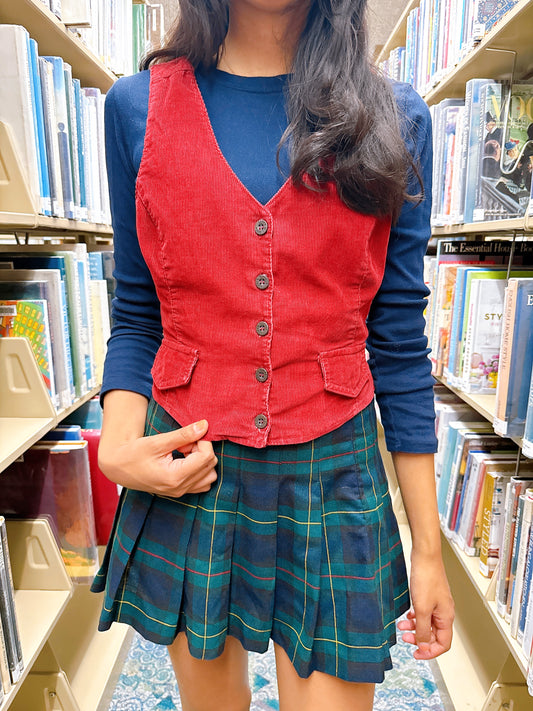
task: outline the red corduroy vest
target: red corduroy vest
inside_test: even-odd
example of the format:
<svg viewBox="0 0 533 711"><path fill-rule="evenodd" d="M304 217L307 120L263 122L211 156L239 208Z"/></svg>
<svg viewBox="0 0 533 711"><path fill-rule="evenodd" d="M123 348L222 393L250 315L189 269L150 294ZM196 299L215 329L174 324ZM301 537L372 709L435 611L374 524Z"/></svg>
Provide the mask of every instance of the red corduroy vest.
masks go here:
<svg viewBox="0 0 533 711"><path fill-rule="evenodd" d="M151 68L149 107L144 150L136 185L137 230L141 249L154 280L161 307L164 337L152 370L154 399L182 425L205 418L209 421L208 439L227 439L253 447L304 442L337 428L373 400L373 381L365 358L366 316L383 276L391 220L356 213L341 202L332 184L323 194L295 187L290 179L266 205L259 203L240 182L224 158L217 143L191 66L186 60L174 60Z"/></svg>

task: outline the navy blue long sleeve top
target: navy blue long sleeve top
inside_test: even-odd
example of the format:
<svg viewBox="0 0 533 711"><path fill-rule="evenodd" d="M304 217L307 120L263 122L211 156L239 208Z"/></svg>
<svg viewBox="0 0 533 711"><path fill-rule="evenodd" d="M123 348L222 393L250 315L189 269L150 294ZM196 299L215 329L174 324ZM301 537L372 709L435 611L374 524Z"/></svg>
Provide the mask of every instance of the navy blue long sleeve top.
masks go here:
<svg viewBox="0 0 533 711"><path fill-rule="evenodd" d="M405 202L398 221L391 231L383 282L373 302L367 322L369 361L389 451L421 453L436 451L433 398L433 381L424 329L423 313L428 293L423 280L423 259L430 234L432 155L431 121L427 106L409 84L393 83L402 123L403 134L408 149L418 163L424 187L424 199L418 204ZM159 305L152 278L140 250L136 229L135 206L135 182L142 157L148 109L149 70L118 80L107 94L105 110L106 154L114 235L116 292L113 304L113 326L105 363L102 396L111 389L130 390L150 398L152 383L150 371L162 337ZM287 124L284 96L285 77L240 77L214 69L206 75L197 73L197 80L219 148L239 179L263 205L280 189L290 171L289 156L284 148L276 161L277 147ZM417 193L421 188L414 176L410 183L410 192ZM206 185L206 200L210 194Z"/></svg>

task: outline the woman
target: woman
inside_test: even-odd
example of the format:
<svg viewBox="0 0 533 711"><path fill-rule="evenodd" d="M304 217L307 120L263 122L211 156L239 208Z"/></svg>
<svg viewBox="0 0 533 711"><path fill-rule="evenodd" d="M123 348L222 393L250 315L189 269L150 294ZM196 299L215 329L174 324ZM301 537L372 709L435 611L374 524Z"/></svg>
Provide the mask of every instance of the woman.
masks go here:
<svg viewBox="0 0 533 711"><path fill-rule="evenodd" d="M108 95L106 107L107 153L115 239L117 290L102 395L105 399L100 464L107 477L125 487L110 544L93 589L106 591L100 629L117 620L131 624L150 640L168 645L185 710L249 709L246 650L264 651L274 640L281 709L372 709L374 686L391 666L389 648L395 641L395 619L410 607L400 540L377 447L373 396L376 392L412 532L410 611L400 626L419 659L433 658L450 647L453 606L441 558L433 471L434 433L432 387L422 316L426 293L422 278L422 259L430 231L431 131L427 107L408 85L388 83L368 63L363 0L180 0L180 18L164 49L147 57L144 72L118 81Z"/></svg>

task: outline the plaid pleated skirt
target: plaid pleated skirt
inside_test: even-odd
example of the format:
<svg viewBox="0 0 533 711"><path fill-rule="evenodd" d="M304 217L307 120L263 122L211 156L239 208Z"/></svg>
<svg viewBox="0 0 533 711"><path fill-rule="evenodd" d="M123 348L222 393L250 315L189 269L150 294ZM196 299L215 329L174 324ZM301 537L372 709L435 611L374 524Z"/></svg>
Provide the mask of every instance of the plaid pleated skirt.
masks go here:
<svg viewBox="0 0 533 711"><path fill-rule="evenodd" d="M308 677L315 669L353 682L382 682L385 670L392 668L389 649L396 641L395 619L409 608L409 594L402 548L377 442L374 403L333 432L302 444L255 449L227 441L215 442L218 478L209 492L173 498L124 489L103 563L93 585L93 592L105 591L99 630L107 630L114 620L129 624L148 640L169 645L180 631L186 632L190 653L198 659L214 659L222 652L227 635L237 638L248 651L265 652L270 638L286 651L300 677ZM155 401L149 403L145 435L172 430L179 426Z"/></svg>

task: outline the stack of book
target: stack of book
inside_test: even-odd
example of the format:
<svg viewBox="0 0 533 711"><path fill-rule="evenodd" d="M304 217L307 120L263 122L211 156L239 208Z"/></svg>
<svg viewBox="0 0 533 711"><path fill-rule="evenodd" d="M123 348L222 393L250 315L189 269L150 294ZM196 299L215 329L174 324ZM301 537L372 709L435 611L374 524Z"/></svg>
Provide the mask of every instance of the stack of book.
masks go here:
<svg viewBox="0 0 533 711"><path fill-rule="evenodd" d="M483 39L486 33L512 9L518 0L503 0L499 3L492 0L420 0L420 4L409 13L407 21L405 46L393 49L388 59L380 64L380 70L396 79L410 83L422 94L425 94L448 73L453 70L456 64L472 50L476 43Z"/></svg>
<svg viewBox="0 0 533 711"><path fill-rule="evenodd" d="M0 490L0 510L7 517L27 518L32 519L43 517L47 519L55 536L68 573L75 583L89 583L97 572L98 560L97 543L91 483L88 442L82 438L80 426L62 426L49 432L45 439L31 447L14 463L2 472L2 486Z"/></svg>
<svg viewBox="0 0 533 711"><path fill-rule="evenodd" d="M504 240L470 241L465 239L437 240L437 255L426 257L426 278L431 294L426 312L427 330L434 375L440 377L450 385L466 393L494 395L494 429L501 436L524 437L533 363L533 245L526 241L514 243L513 269L506 268L513 243Z"/></svg>
<svg viewBox="0 0 533 711"><path fill-rule="evenodd" d="M103 111L104 98L97 88L82 88L78 79L72 77L71 67L59 57L39 56L37 44L21 25L0 25L0 120L9 127L16 153L37 213L109 225L111 221L105 165Z"/></svg>
<svg viewBox="0 0 533 711"><path fill-rule="evenodd" d="M445 99L430 108L433 123L434 157L432 224L436 226L523 217L528 209L532 188L533 146L533 83L523 83L507 85L484 78L474 78L467 82L465 99Z"/></svg>
<svg viewBox="0 0 533 711"><path fill-rule="evenodd" d="M112 251L88 251L85 244L65 245L60 246L34 245L30 247L3 246L0 250L0 337L23 336L28 338L54 405L58 411L72 404L76 397L80 397L101 382L107 342L110 332L110 303L114 289Z"/></svg>

